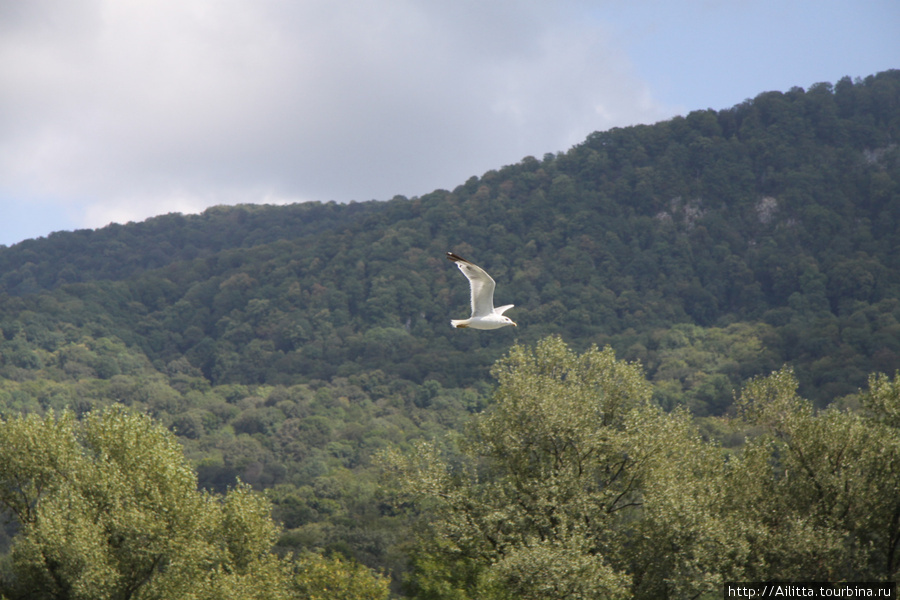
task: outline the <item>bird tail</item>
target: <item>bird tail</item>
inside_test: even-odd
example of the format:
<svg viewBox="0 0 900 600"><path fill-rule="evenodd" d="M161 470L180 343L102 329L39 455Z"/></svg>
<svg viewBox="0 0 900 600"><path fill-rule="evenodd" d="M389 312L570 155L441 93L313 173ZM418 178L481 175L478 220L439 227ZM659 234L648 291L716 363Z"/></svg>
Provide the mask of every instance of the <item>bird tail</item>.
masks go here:
<svg viewBox="0 0 900 600"><path fill-rule="evenodd" d="M466 320L451 320L451 325L455 328L464 328L468 327Z"/></svg>

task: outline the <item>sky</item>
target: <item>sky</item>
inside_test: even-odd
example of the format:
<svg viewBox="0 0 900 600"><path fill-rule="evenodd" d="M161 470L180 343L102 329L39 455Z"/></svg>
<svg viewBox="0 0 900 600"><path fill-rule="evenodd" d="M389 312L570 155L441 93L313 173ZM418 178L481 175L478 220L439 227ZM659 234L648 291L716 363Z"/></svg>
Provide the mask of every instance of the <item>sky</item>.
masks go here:
<svg viewBox="0 0 900 600"><path fill-rule="evenodd" d="M196 213L216 204L383 200L454 188L470 178L532 156L567 151L594 131L660 121L698 109L727 109L762 92L865 76L900 66L900 2L894 0L291 0L0 0L0 246L58 231L100 227L171 212Z"/></svg>

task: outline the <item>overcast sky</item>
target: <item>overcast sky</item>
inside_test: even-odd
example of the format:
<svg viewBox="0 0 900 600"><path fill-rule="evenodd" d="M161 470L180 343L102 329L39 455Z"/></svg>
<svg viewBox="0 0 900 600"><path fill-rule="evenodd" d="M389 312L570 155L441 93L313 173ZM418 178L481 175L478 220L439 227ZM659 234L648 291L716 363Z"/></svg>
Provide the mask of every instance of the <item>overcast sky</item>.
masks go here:
<svg viewBox="0 0 900 600"><path fill-rule="evenodd" d="M8 245L52 232L140 220L165 212L198 212L214 204L387 199L399 194L410 197L457 186L470 177L533 156L566 150L597 130L658 121L699 108L725 109L763 92L869 75L900 65L900 3L895 0L311 0L0 0L0 244Z"/></svg>

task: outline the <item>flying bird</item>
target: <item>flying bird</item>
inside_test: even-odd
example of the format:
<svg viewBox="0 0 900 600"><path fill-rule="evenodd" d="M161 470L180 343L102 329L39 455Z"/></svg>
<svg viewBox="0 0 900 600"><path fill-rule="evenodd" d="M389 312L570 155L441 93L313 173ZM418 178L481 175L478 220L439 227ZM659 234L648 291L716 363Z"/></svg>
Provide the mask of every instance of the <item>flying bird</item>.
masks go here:
<svg viewBox="0 0 900 600"><path fill-rule="evenodd" d="M495 282L483 269L451 252L447 252L447 258L456 264L469 281L471 290L471 300L472 314L469 319L459 320L451 320L451 326L458 328L469 328L485 330L497 329L509 325L518 326L509 317L503 316L504 312L514 306L512 304L494 308L493 301Z"/></svg>

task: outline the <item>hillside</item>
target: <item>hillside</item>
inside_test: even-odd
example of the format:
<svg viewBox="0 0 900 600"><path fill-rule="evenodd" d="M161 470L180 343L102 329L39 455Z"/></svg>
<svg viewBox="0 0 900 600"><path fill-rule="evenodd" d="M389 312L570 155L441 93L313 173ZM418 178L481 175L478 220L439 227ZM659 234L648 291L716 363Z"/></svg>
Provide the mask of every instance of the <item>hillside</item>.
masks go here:
<svg viewBox="0 0 900 600"><path fill-rule="evenodd" d="M661 123L596 133L568 152L532 159L472 178L451 192L440 190L420 198L343 205L314 203L282 207L218 207L198 216L167 215L140 223L53 235L0 250L4 338L16 340L22 309L39 313L42 323L25 338L59 334L66 325L89 326L92 336L110 336L143 353L159 370L183 357L212 383L294 383L378 370L419 383L431 379L453 387L483 380L487 367L515 336L526 342L557 332L577 346L611 343L629 358L640 358L654 375L668 344L697 344L704 334L690 333L662 342L665 331L678 324L721 328L749 322L764 350L758 364L742 364L730 382L787 361L797 366L804 391L822 402L858 389L869 371L900 368L896 326L898 289L898 73L894 70L860 81L767 93L728 110L696 112ZM449 248L480 263L500 282L498 301L515 303L519 330L488 335L463 335L448 328L447 319L466 311L466 284L441 256Z"/></svg>
<svg viewBox="0 0 900 600"><path fill-rule="evenodd" d="M116 401L150 413L179 435L204 487L222 491L239 477L257 488L268 488L286 529L283 547L331 547L373 565L397 568L405 524L384 505L370 463L374 452L458 429L487 405L493 384L488 370L516 341L528 345L555 334L577 350L610 344L619 358L641 361L656 403L668 410L685 405L698 417L732 412L735 391L749 378L791 364L803 395L820 407L858 392L871 372L895 373L900 360L900 70L859 79L762 94L730 109L699 111L661 123L597 132L566 152L533 157L417 198L347 204L216 207L194 217L176 214L90 231L62 232L0 250L0 414L71 407L78 414ZM451 330L449 319L468 316L468 286L445 254L449 249L485 267L497 281L496 302L517 305L509 313L520 327L488 332Z"/></svg>

